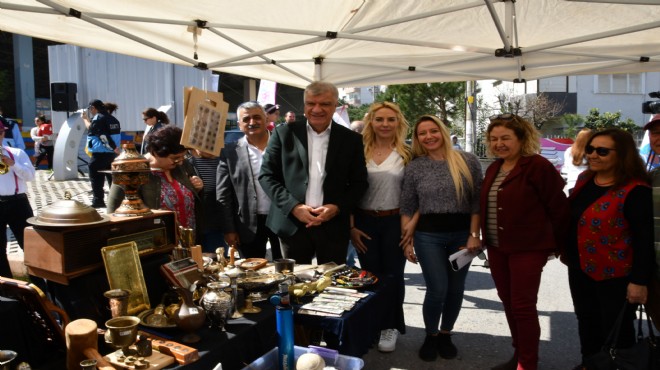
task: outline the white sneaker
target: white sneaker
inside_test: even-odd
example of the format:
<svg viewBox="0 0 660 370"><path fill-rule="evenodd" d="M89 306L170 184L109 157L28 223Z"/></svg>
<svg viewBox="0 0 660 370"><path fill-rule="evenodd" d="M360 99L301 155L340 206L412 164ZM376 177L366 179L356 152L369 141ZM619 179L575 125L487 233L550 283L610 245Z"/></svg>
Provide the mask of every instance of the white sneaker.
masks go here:
<svg viewBox="0 0 660 370"><path fill-rule="evenodd" d="M393 352L396 346L396 342L399 334L397 329L387 329L381 331L380 340L379 339L378 350L381 352Z"/></svg>

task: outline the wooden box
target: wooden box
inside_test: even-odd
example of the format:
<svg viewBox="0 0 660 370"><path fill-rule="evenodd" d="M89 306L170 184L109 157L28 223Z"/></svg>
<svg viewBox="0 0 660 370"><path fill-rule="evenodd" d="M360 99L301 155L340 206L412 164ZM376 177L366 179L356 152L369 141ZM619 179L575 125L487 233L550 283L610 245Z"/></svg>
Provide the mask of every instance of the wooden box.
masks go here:
<svg viewBox="0 0 660 370"><path fill-rule="evenodd" d="M49 227L33 226L25 229L25 241L24 260L30 274L67 285L70 279L103 268L102 247L123 243L129 241L136 241L141 256L156 253L167 253L176 245L174 213L169 211L160 211L154 210L152 215L137 217L112 217L110 222L96 225L64 227Z"/></svg>

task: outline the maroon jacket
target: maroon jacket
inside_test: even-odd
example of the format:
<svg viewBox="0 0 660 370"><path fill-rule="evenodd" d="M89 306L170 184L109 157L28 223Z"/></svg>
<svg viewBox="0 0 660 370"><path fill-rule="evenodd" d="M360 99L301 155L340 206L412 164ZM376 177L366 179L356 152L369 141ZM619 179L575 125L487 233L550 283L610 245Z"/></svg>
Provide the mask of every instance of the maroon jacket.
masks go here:
<svg viewBox="0 0 660 370"><path fill-rule="evenodd" d="M497 199L498 213L497 212L499 250L506 253L521 251L539 250L558 251L568 230L569 222L569 203L563 191L564 181L553 165L546 159L539 155L533 155L520 158L510 173L501 184ZM480 205L481 213L481 226L485 241L487 232L486 225L488 194L495 178L504 160L497 160L487 168L481 191Z"/></svg>

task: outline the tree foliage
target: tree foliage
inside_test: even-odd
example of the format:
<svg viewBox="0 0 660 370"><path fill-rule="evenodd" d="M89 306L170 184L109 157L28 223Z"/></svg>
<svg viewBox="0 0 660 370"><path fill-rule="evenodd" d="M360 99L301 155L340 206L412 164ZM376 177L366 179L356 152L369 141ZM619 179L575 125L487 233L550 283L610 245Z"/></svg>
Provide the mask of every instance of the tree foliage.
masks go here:
<svg viewBox="0 0 660 370"><path fill-rule="evenodd" d="M566 114L561 117L561 119L564 125L564 134L570 138L574 138L577 134L581 126L584 126L585 120L583 116L579 114Z"/></svg>
<svg viewBox="0 0 660 370"><path fill-rule="evenodd" d="M594 130L600 130L608 128L619 128L632 134L636 131L640 129L632 119L628 118L625 120L621 120L621 111L613 113L609 112L605 112L601 114L597 108L592 108L589 113L585 118L585 127Z"/></svg>
<svg viewBox="0 0 660 370"><path fill-rule="evenodd" d="M356 121L362 121L365 115L368 111L370 106L369 104L363 104L359 106L353 106L349 105L348 108L348 114L351 122Z"/></svg>
<svg viewBox="0 0 660 370"><path fill-rule="evenodd" d="M398 85L390 85L385 92L378 94L377 101L392 101L397 103L408 121L413 122L420 116L427 114L432 115L436 115L450 126L464 122L465 110L465 82L450 82L448 83L429 83Z"/></svg>

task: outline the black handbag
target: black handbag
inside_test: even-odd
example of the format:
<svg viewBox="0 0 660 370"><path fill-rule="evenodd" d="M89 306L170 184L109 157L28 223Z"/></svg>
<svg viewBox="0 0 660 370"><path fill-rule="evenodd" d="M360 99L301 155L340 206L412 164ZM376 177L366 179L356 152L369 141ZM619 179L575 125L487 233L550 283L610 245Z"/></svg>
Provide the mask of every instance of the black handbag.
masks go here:
<svg viewBox="0 0 660 370"><path fill-rule="evenodd" d="M649 335L644 337L642 321L647 308L642 309L641 304L637 310L638 314L637 321L637 341L631 348L616 348L624 316L628 303L626 301L609 335L600 352L584 361L584 367L588 370L660 370L660 351L658 347L658 340L653 330L651 318L646 313Z"/></svg>

